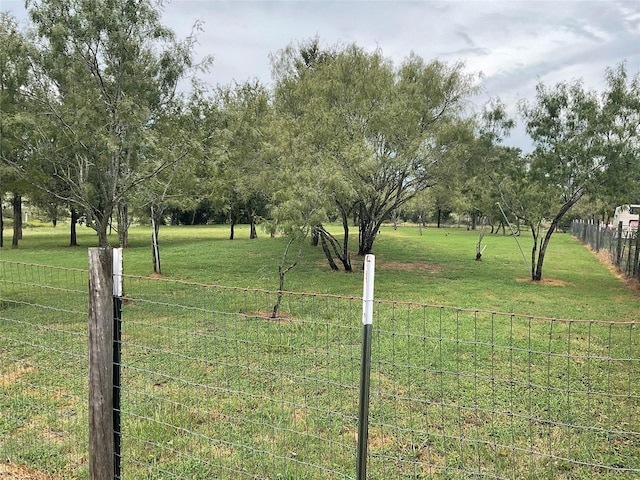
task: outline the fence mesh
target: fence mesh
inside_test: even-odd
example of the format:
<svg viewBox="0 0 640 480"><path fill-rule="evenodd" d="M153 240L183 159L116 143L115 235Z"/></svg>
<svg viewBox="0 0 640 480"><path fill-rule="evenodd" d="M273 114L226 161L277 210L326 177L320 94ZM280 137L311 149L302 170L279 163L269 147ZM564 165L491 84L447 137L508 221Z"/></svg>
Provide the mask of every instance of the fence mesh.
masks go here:
<svg viewBox="0 0 640 480"><path fill-rule="evenodd" d="M88 440L87 331L87 275L86 271L0 261L0 478L86 478L88 457L86 445Z"/></svg>
<svg viewBox="0 0 640 480"><path fill-rule="evenodd" d="M640 280L640 236L636 230L610 228L605 224L601 224L576 220L571 223L571 234L580 239L583 243L587 244L596 252L607 252L609 261L613 265L622 273L629 277L634 277Z"/></svg>
<svg viewBox="0 0 640 480"><path fill-rule="evenodd" d="M285 293L277 318L271 317L277 294L273 292L124 276L122 347L122 473L126 479L295 478L354 478L356 457L358 397L362 333L361 298ZM634 479L640 477L640 348L636 323L624 323L549 319L377 300L374 308L370 398L368 478L615 479ZM0 262L0 306L4 328L0 331L2 419L0 423L0 452L4 463L38 469L63 478L86 478L86 313L86 272ZM50 432L59 432L66 442L59 444ZM25 454L36 436L40 446Z"/></svg>

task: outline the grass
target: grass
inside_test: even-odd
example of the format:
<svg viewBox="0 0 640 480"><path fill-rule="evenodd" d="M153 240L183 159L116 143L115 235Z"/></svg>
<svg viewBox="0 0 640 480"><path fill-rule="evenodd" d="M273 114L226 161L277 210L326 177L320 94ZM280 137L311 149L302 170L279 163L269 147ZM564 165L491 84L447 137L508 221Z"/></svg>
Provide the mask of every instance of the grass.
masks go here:
<svg viewBox="0 0 640 480"><path fill-rule="evenodd" d="M527 268L513 238L501 235L486 235L483 243L487 246L481 262L474 261L477 233L456 228L424 230L420 237L416 228L402 227L396 231L384 226L375 245L376 263L376 297L381 298L558 318L628 321L640 317L640 297L594 258L593 254L567 234L556 234L552 240L545 263L543 283L529 282ZM208 226L204 227L162 227L160 235L162 264L164 278L231 286L276 290L278 285L277 268L285 248L284 239L263 237L249 241L247 227L237 227L235 241L228 241L228 226ZM19 249L6 248L0 251L0 259L77 268L87 268L86 247L96 246L95 234L89 229L80 229L78 249L66 247L68 232L60 225L56 230L49 228L27 229ZM361 275L330 272L320 249L309 247L304 248L302 261L287 275L285 289L292 291L362 296ZM130 248L125 251L125 272L130 275L148 276L152 269L150 246L151 229L136 227L130 230ZM352 259L356 271L362 271L362 260L353 254ZM525 234L520 240L527 256L530 240Z"/></svg>
<svg viewBox="0 0 640 480"><path fill-rule="evenodd" d="M636 321L640 305L639 297L569 235L557 235L552 241L545 269L546 283L532 284L514 240L508 237L486 235L483 262L474 262L476 233L460 229L427 229L421 237L415 228L384 228L376 244L376 297L412 303L379 302L375 308L369 445L369 478L435 478L462 479L480 475L490 478L636 478L640 470L638 363L640 345L634 325L614 325L608 321ZM358 298L362 291L361 260L354 256L355 274L330 273L319 249L305 247L301 263L286 276L286 290L330 294L342 297L286 294L279 320L266 319L276 297L272 291L277 285L277 266L285 246L283 238L248 240L248 230L237 228L237 240L228 241L226 227L162 227L161 236L163 279L151 279L150 230L139 226L131 230L131 247L125 251L125 272L138 278L126 278L123 332L123 468L126 478L351 478L354 473L361 330ZM87 478L86 427L86 277L84 272L15 266L0 271L0 375L0 464L7 461L49 474L44 478ZM28 229L19 249L0 250L0 259L86 269L86 247L96 244L89 230L80 231L81 248L66 248L66 230ZM565 322L534 319L530 316L606 321ZM425 307L420 304L461 306L468 309ZM522 317L491 312L518 312Z"/></svg>

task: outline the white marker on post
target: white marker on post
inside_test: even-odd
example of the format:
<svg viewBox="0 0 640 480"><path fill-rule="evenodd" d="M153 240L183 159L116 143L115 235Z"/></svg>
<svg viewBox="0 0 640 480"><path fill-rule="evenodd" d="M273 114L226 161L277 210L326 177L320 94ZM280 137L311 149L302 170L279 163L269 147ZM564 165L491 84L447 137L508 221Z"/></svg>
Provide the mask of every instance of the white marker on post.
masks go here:
<svg viewBox="0 0 640 480"><path fill-rule="evenodd" d="M122 248L113 248L113 268L112 266L113 274L113 297L122 297L123 293L122 285L123 281L122 274L123 276L123 252Z"/></svg>
<svg viewBox="0 0 640 480"><path fill-rule="evenodd" d="M373 318L374 283L375 263L375 256L371 254L365 255L364 268L364 276L363 299L363 318L362 316L363 325L371 325Z"/></svg>

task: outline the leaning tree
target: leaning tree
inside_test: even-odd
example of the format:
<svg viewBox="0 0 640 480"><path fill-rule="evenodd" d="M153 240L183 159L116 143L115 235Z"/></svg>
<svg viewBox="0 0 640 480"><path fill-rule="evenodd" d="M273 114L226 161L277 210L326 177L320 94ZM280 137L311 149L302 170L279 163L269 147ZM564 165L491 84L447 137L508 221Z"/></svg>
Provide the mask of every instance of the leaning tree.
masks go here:
<svg viewBox="0 0 640 480"><path fill-rule="evenodd" d="M551 88L539 83L534 102L521 104L521 112L526 124L526 128L536 148L522 166L515 183L519 187L512 190L511 203L515 213L528 224L534 237L531 258L531 279L541 281L545 255L551 238L564 216L588 193L596 195L622 178L637 174L640 115L640 87L639 74L629 80L624 64L614 69L608 69L606 75L607 89L600 94L586 89L581 81L559 83Z"/></svg>

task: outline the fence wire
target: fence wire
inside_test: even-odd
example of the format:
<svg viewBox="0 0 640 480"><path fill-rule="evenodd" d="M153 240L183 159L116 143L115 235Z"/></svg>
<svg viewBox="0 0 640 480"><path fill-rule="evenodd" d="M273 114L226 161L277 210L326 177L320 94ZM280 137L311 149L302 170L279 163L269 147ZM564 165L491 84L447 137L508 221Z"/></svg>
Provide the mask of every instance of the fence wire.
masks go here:
<svg viewBox="0 0 640 480"><path fill-rule="evenodd" d="M613 228L609 228L608 225L576 220L571 223L571 231L572 235L591 247L595 252L607 252L608 260L622 273L629 277L634 277L640 280L640 236L636 230L626 230Z"/></svg>
<svg viewBox="0 0 640 480"><path fill-rule="evenodd" d="M356 461L358 394L361 346L361 298L284 292L278 316L271 318L278 293L128 276L124 276L122 337L122 472L125 479L194 479L229 478L301 479L354 478ZM634 479L640 477L640 347L636 323L624 323L549 319L377 300L374 307L367 473L370 479L422 478L557 479ZM0 303L4 328L0 331L2 415L0 435L2 463L46 471L61 478L86 478L86 371L86 272L0 262ZM29 443L26 434L40 438L39 452L51 452L48 456L20 453ZM63 446L50 439L52 430L71 440ZM61 424L60 418L73 404L73 423ZM54 319L52 312L70 311L66 321ZM65 393L60 403L51 392Z"/></svg>
<svg viewBox="0 0 640 480"><path fill-rule="evenodd" d="M44 479L86 478L88 455L86 446L88 437L87 334L87 271L0 261L0 477Z"/></svg>

